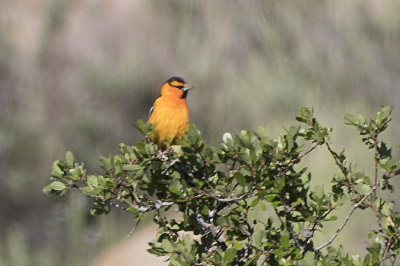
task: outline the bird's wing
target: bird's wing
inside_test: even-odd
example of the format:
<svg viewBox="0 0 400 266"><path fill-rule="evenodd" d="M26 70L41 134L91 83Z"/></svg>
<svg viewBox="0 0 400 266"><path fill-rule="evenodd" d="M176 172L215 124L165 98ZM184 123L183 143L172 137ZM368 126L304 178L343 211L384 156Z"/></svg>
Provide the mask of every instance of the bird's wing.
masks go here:
<svg viewBox="0 0 400 266"><path fill-rule="evenodd" d="M150 108L148 118L149 120L151 116L154 109L154 105Z"/></svg>

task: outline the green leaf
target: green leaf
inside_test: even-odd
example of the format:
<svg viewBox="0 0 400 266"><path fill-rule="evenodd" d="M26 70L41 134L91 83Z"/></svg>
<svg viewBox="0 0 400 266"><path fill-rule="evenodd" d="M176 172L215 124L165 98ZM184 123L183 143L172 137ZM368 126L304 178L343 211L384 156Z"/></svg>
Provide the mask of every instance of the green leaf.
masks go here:
<svg viewBox="0 0 400 266"><path fill-rule="evenodd" d="M268 129L265 127L259 127L255 130L255 134L264 144L268 144L271 145L272 143L272 141L270 137L269 136Z"/></svg>
<svg viewBox="0 0 400 266"><path fill-rule="evenodd" d="M179 196L183 195L182 194L182 193L178 188L174 186L170 186L169 189L170 192Z"/></svg>
<svg viewBox="0 0 400 266"><path fill-rule="evenodd" d="M43 193L49 195L53 193L53 191L49 185L45 186L42 190Z"/></svg>
<svg viewBox="0 0 400 266"><path fill-rule="evenodd" d="M164 238L161 242L161 246L165 252L170 253L174 251L174 248L170 240L166 238Z"/></svg>
<svg viewBox="0 0 400 266"><path fill-rule="evenodd" d="M87 184L90 186L95 188L98 187L98 177L94 175L89 175L88 177Z"/></svg>
<svg viewBox="0 0 400 266"><path fill-rule="evenodd" d="M58 177L58 178L62 178L64 177L64 173L61 169L59 165L60 161L58 160L53 163L53 169L51 173L51 176Z"/></svg>
<svg viewBox="0 0 400 266"><path fill-rule="evenodd" d="M73 167L74 163L74 157L72 152L71 151L67 151L65 156L67 165L70 167Z"/></svg>
<svg viewBox="0 0 400 266"><path fill-rule="evenodd" d="M388 106L383 106L379 112L377 113L375 123L376 121L377 126L380 127L384 126L388 121L388 118L391 113L393 109L393 106L386 105Z"/></svg>
<svg viewBox="0 0 400 266"><path fill-rule="evenodd" d="M99 192L99 190L93 187L84 187L80 189L82 192L84 194L88 196L92 197L96 196Z"/></svg>
<svg viewBox="0 0 400 266"><path fill-rule="evenodd" d="M233 261L235 258L237 250L233 248L229 248L224 252L223 261L223 265L230 265Z"/></svg>
<svg viewBox="0 0 400 266"><path fill-rule="evenodd" d="M253 245L256 247L261 247L261 246L263 243L264 235L266 231L265 230L264 226L263 226L259 223L257 223L254 227L254 231L252 236L253 240Z"/></svg>
<svg viewBox="0 0 400 266"><path fill-rule="evenodd" d="M336 221L338 219L337 216L331 215L333 216L331 216L328 218L324 219L324 221Z"/></svg>
<svg viewBox="0 0 400 266"><path fill-rule="evenodd" d="M64 190L66 187L67 186L63 183L59 181L53 181L50 185L49 183L49 188L50 188L57 191L62 190Z"/></svg>
<svg viewBox="0 0 400 266"><path fill-rule="evenodd" d="M139 165L133 164L127 164L129 165L124 165L122 168L123 171L131 172L135 172L142 169L143 167Z"/></svg>
<svg viewBox="0 0 400 266"><path fill-rule="evenodd" d="M134 207L130 207L129 206L128 211L134 215L135 216L139 216L140 215L139 211L135 208Z"/></svg>
<svg viewBox="0 0 400 266"><path fill-rule="evenodd" d="M154 125L153 125L149 123L146 123L142 120L141 119L137 120L137 123L135 123L131 124L137 129L144 135L151 134L154 129Z"/></svg>
<svg viewBox="0 0 400 266"><path fill-rule="evenodd" d="M367 194L370 190L371 189L369 185L363 184L359 184L355 186L355 190L360 194L363 195Z"/></svg>
<svg viewBox="0 0 400 266"><path fill-rule="evenodd" d="M112 165L111 158L109 158L101 156L98 160L99 160L100 164L101 167L106 171L111 171L112 169Z"/></svg>
<svg viewBox="0 0 400 266"><path fill-rule="evenodd" d="M234 172L233 179L234 177L240 186L245 186L247 183L245 178L242 173L238 172L236 172L235 174Z"/></svg>
<svg viewBox="0 0 400 266"><path fill-rule="evenodd" d="M258 204L259 200L259 199L260 198L256 197L251 201L250 206L250 207L254 207Z"/></svg>
<svg viewBox="0 0 400 266"><path fill-rule="evenodd" d="M366 124L365 123L365 118L363 116L359 115L346 114L344 118L345 120L345 124L350 125L358 126Z"/></svg>
<svg viewBox="0 0 400 266"><path fill-rule="evenodd" d="M311 110L308 108L307 108L304 107L300 109L300 113L299 114L296 118L296 120L303 123L307 123L312 119L313 115L313 110Z"/></svg>

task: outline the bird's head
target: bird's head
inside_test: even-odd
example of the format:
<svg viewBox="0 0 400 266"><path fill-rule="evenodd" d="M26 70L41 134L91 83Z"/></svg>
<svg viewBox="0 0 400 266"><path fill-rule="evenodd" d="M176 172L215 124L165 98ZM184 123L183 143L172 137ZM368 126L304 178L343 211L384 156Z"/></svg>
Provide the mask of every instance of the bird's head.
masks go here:
<svg viewBox="0 0 400 266"><path fill-rule="evenodd" d="M173 97L185 99L189 90L193 88L193 87L187 85L187 84L182 78L178 77L171 77L162 85L161 92L161 96L171 96Z"/></svg>

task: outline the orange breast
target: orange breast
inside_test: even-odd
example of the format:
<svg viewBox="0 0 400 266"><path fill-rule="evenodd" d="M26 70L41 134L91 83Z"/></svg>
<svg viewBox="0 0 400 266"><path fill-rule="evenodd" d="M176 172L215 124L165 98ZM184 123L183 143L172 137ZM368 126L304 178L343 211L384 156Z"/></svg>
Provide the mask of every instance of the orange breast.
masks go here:
<svg viewBox="0 0 400 266"><path fill-rule="evenodd" d="M155 124L154 134L150 137L152 141L156 142L161 147L164 142L169 140L172 144L176 139L182 139L183 134L187 132L189 123L189 111L185 99L179 99L167 97L162 96L157 99L154 104L154 108L152 113L149 119L149 123Z"/></svg>

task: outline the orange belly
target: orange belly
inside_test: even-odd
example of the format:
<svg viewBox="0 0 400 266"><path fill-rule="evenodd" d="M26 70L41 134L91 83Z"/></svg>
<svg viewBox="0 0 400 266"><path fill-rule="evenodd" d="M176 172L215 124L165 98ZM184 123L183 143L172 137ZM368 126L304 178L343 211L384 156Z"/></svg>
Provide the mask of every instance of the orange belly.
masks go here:
<svg viewBox="0 0 400 266"><path fill-rule="evenodd" d="M166 141L172 143L177 139L182 139L183 134L187 132L189 123L189 113L188 108L185 102L179 102L176 104L171 104L170 102L164 101L161 97L155 102L153 111L148 122L155 125L154 133L149 138L160 146Z"/></svg>

